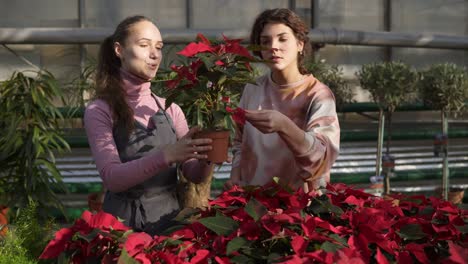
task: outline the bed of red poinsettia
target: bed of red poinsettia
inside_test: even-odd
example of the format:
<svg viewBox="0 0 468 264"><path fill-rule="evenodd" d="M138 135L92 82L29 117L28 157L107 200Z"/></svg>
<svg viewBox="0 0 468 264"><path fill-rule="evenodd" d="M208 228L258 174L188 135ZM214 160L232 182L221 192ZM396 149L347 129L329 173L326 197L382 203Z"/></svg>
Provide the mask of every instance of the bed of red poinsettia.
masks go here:
<svg viewBox="0 0 468 264"><path fill-rule="evenodd" d="M237 187L225 192L210 202L210 208L204 211L194 210L184 215L181 225L169 230L167 235L152 237L145 233L133 233L117 222L111 215L101 212L93 216L87 212L72 227L60 230L42 254L41 258L57 258L60 254L73 260L80 260L90 257L110 262L118 260L125 263L316 263L466 263L468 254L468 212L448 202L432 197L395 195L386 200L339 184L328 185L324 194L312 192L307 194L300 189L293 191L274 183L261 187Z"/></svg>

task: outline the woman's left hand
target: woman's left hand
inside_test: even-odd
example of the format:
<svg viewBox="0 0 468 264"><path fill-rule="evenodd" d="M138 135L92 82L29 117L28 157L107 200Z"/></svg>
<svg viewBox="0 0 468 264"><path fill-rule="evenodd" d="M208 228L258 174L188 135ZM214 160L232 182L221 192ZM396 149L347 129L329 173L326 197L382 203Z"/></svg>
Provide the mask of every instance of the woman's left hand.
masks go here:
<svg viewBox="0 0 468 264"><path fill-rule="evenodd" d="M282 113L275 110L246 110L245 116L247 121L260 131L265 134L277 132L281 131L284 127L285 119L289 118Z"/></svg>

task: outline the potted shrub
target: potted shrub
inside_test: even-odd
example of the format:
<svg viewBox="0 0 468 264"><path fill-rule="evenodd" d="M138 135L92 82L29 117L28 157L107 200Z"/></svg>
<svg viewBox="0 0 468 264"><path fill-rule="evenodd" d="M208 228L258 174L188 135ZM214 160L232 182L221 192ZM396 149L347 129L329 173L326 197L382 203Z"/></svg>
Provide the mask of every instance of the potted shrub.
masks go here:
<svg viewBox="0 0 468 264"><path fill-rule="evenodd" d="M4 192L1 203L8 205L10 209L26 207L30 201L35 201L42 211L40 216L45 216L48 209L56 208L63 209L62 204L54 192L65 192L66 188L62 180L60 173L55 164L55 154L60 151L69 150L69 146L61 135L59 124L63 117L52 101L61 98L61 93L56 80L52 74L46 71L38 72L16 72L8 79L0 83L0 120L4 121L0 129L0 183Z"/></svg>
<svg viewBox="0 0 468 264"><path fill-rule="evenodd" d="M456 65L451 63L437 64L432 66L425 70L420 72L419 77L419 89L424 103L433 109L441 112L442 134L437 136L444 140L440 140L443 150L439 152L443 158L443 173L442 186L443 196L446 200L450 197L463 197L463 190L459 190L449 196L448 191L449 187L448 178L449 175L447 146L448 144L448 120L447 118L449 114L456 114L462 111L466 108L466 102L468 99L468 74L465 68Z"/></svg>
<svg viewBox="0 0 468 264"><path fill-rule="evenodd" d="M219 164L227 160L227 154L230 135L230 131L234 131L234 123L231 116L236 120L242 119L243 111L235 106L241 89L246 83L254 81L254 72L250 63L258 61L249 54L248 49L242 46L239 39L230 39L224 36L222 40L209 40L201 34L197 34L197 42L190 43L178 53L186 59L181 65L172 65L170 71L160 73L158 83L163 82L165 86L164 90L159 87L162 96L166 98L166 108L175 102L183 109L190 126L199 126L204 130L195 137L211 137L213 141L213 150L207 153L209 161ZM181 183L179 187L179 197L182 207L198 207L207 205L210 191L212 177L208 177L204 182L197 184L187 182L183 177L179 177ZM222 145L216 145L219 141Z"/></svg>
<svg viewBox="0 0 468 264"><path fill-rule="evenodd" d="M384 192L388 195L390 186L389 177L392 172L392 166L394 166L394 159L390 155L391 133L391 122L392 114L399 105L410 99L410 96L414 94L417 75L410 67L402 62L382 62L363 65L357 76L363 89L369 91L374 102L378 104L379 108L379 137L377 149L377 162L376 175L380 177L380 171L382 163L381 153L383 142L383 133L385 126L385 122L384 111L387 117L388 127L385 161L385 171Z"/></svg>

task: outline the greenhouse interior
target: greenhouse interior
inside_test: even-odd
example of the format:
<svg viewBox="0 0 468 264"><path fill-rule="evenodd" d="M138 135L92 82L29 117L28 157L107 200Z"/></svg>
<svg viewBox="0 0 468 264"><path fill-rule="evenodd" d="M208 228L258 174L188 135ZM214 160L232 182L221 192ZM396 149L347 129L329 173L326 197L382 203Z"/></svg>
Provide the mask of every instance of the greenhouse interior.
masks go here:
<svg viewBox="0 0 468 264"><path fill-rule="evenodd" d="M0 0L0 264L5 263L468 263L468 81L468 1L464 0L160 0L73 0ZM299 90L278 109L301 108L300 116L290 116L272 107L251 104L263 90L281 87L278 76L288 77L286 71L275 65L284 58L265 60L267 29L285 26L294 38L284 40L284 32L270 38L282 42L307 43L298 37L297 24L288 24L285 17L265 19L258 32L254 31L261 14L279 15L270 10L280 10L298 17L305 26L310 53L302 53L302 46L294 55L294 70L302 63L300 83L313 78L316 89L331 91L333 110L312 100L303 107L295 97L302 98ZM221 117L227 139L220 161L206 158L202 141L190 131L209 127L204 121ZM136 116L146 105L131 106L128 82L149 87L148 94L157 110L146 116L148 127ZM134 49L126 41L140 32L146 24L158 41L147 57L137 58L147 46L139 43ZM252 115L260 112L287 119L285 130L261 130ZM118 82L106 75L102 49L109 38ZM139 59L155 74L144 78L131 71ZM316 120L294 121L305 117L312 118L328 110L333 116L321 116ZM191 151L185 156L169 160L183 147ZM159 125L168 124L172 129L158 135ZM141 129L149 141L132 138ZM131 210L130 219L118 214L115 210ZM170 214L164 213L172 202L176 203ZM145 35L143 39L152 46L154 39ZM130 124L117 123L121 120L131 120ZM270 52L283 52L283 46ZM289 136L300 133L293 142ZM134 21L121 28L123 21ZM147 198L157 189L158 195Z"/></svg>

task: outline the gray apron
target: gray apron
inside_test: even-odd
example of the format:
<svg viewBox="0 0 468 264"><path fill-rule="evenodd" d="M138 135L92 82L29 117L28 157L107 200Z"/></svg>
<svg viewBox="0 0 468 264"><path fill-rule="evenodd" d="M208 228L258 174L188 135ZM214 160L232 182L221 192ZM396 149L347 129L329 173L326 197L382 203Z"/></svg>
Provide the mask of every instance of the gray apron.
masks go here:
<svg viewBox="0 0 468 264"><path fill-rule="evenodd" d="M117 193L107 191L103 203L103 210L108 213L123 219L125 224L137 231L144 231L152 235L159 234L175 223L173 219L179 210L179 206L176 193L177 177L176 166L172 166L161 172L142 183L135 186L125 191ZM147 128L139 122L135 120L135 129L128 137L124 126L118 124L113 130L113 135L119 154L122 163L128 162L158 151L165 145L175 143L177 139L172 121L156 98L154 98L159 107L159 111L151 118L154 125L152 128Z"/></svg>

